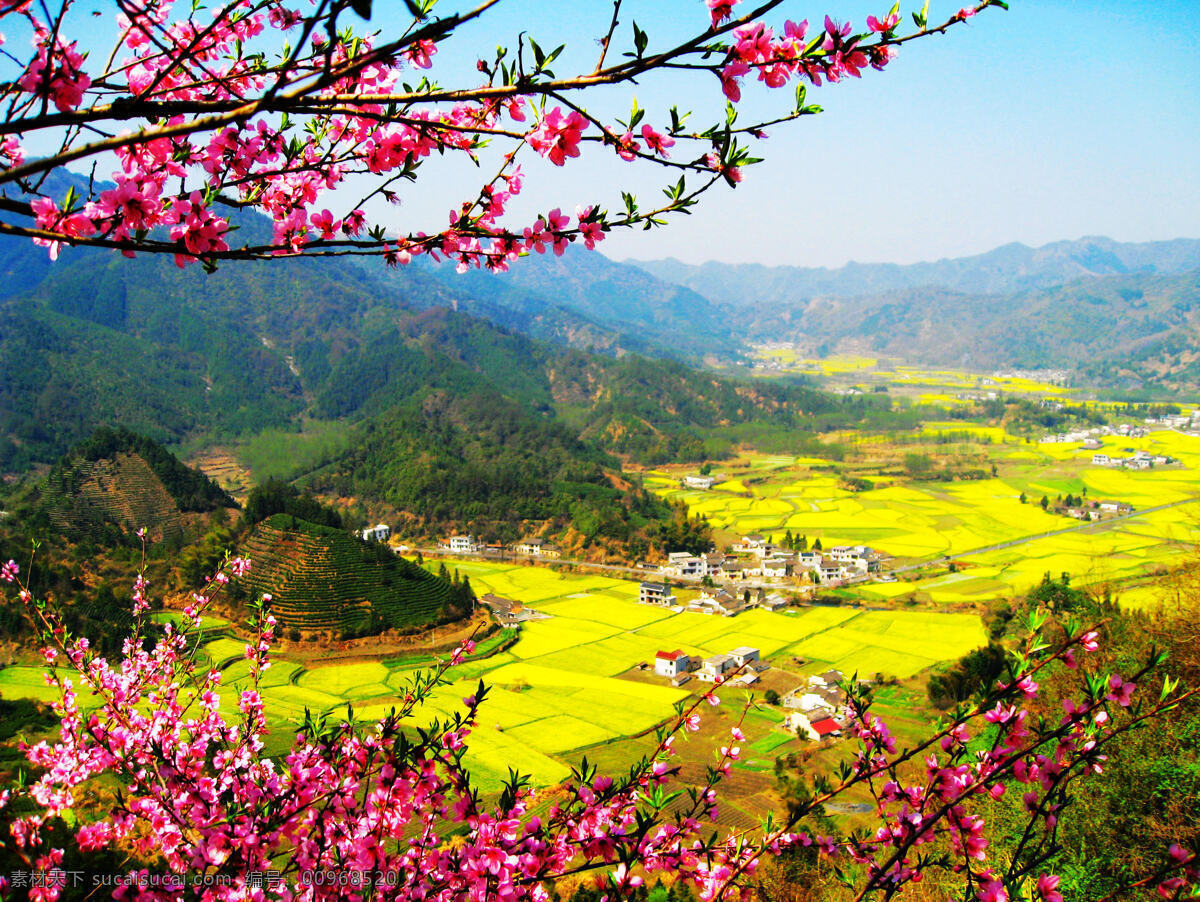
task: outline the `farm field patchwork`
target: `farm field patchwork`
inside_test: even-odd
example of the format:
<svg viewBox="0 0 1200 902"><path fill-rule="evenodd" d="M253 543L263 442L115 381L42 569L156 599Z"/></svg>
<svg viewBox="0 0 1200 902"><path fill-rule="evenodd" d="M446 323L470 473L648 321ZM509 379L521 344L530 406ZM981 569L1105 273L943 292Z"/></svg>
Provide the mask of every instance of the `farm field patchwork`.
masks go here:
<svg viewBox="0 0 1200 902"><path fill-rule="evenodd" d="M866 473L877 487L854 492L839 479L832 461L746 454L713 470L725 479L708 491L685 489L679 481L688 469L664 467L646 472L645 485L664 498L683 503L712 522L721 543L756 532L778 541L787 531L828 547L838 544L868 544L906 564L964 555L965 572L914 582L865 584L854 590L864 598L882 600L910 595L944 603L970 602L1024 591L1047 573L1069 572L1094 583L1127 580L1190 551L1200 534L1200 505L1190 506L1200 495L1200 438L1161 430L1139 438L1105 436L1099 452L1122 457L1141 450L1178 459L1179 463L1140 471L1092 465L1093 452L1077 443L1033 443L1007 434L998 427L949 421L926 423L911 441L932 440L934 444L898 444L894 457L911 450L942 450L952 462L956 454L978 467L996 465L994 477L946 482L918 482L894 467L882 474ZM1174 504L1179 506L1058 536L1042 535L1080 525L1077 521L1041 509L1037 499L1071 494L1129 502L1137 511ZM883 442L855 439L865 455L883 454ZM1022 544L994 551L985 550L1011 541Z"/></svg>
<svg viewBox="0 0 1200 902"><path fill-rule="evenodd" d="M525 624L518 642L495 656L467 663L452 673L455 682L439 688L413 716L414 726L451 715L483 679L490 687L469 745L468 758L482 790L498 789L512 766L532 774L536 784L553 784L568 775L568 765L585 752L595 758L606 744L650 731L672 715L675 705L703 686L694 680L684 688L672 688L666 680L633 670L641 662L652 662L658 648L678 648L707 657L743 645L757 647L780 668L799 674L837 668L866 675L882 671L904 678L938 661L956 658L986 642L980 619L972 615L868 611L847 607L809 607L776 614L754 609L732 619L637 605L636 583L509 564L460 562L456 567L470 577L478 592L501 591L551 616ZM344 716L348 702L359 720L379 719L400 704L413 671L373 660L307 665L277 655L259 683L272 736L267 748L274 754L284 749L307 709ZM223 668L222 711L235 717L238 696L249 684L243 642L224 634L201 647L206 659ZM40 667L0 668L0 694L49 700L57 691L44 685ZM753 738L767 768L775 750L796 742L778 727L779 712L768 711L756 718Z"/></svg>

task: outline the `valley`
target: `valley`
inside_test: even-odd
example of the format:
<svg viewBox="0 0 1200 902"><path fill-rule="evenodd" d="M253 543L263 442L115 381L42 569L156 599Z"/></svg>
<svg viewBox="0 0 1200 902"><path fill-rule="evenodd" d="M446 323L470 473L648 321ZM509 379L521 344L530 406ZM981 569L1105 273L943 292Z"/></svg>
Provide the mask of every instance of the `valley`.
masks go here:
<svg viewBox="0 0 1200 902"><path fill-rule="evenodd" d="M746 751L728 779L720 824L746 827L785 804L779 775L800 762L827 771L844 758L849 742L809 731L822 715L787 705L824 673L867 680L899 737L917 739L946 705L928 687L964 659L1010 639L1012 612L1049 579L1134 610L1158 606L1163 575L1193 560L1200 535L1200 442L1191 394L1098 387L1057 356L994 370L926 352L918 341L904 357L862 341L826 342L725 330L714 282L668 290L652 275L623 278L620 263L540 260L502 289L483 273L457 284L422 269L376 278L345 268L322 294L306 289L309 263L298 261L268 278L218 275L203 302L189 307L189 279L158 268L107 270L92 298L75 269L57 273L31 302L11 301L3 308L45 340L0 348L4 362L52 375L48 384L6 384L11 431L3 454L18 502L46 502L36 529L63 529L70 557L99 551L107 576L128 571L133 521L152 518L151 535L183 550L176 564L158 550L154 572L173 600L154 618L179 622L178 608L227 549L250 555L256 566L193 637L205 664L222 673L222 712L235 717L239 693L251 688L245 656L247 599L270 593L281 636L260 685L269 731L265 753L282 755L306 713L370 725L405 699L413 676L477 629L479 645L404 727L416 731L452 714L482 681L490 688L465 757L480 791L498 794L513 766L539 787L556 787L583 755L612 772L653 748L653 731L711 687L699 674L734 649L759 656L752 685L725 685L698 739L679 753L685 781L702 782L712 747L740 723ZM72 438L116 418L156 436L226 491L192 477L187 491L211 494L221 513L186 514L135 458L49 466ZM725 554L751 536L775 550L776 575L684 577L670 569L671 555ZM48 702L55 697L29 647L0 671L0 697ZM91 409L77 400L110 339L129 354L127 374ZM703 593L748 598L762 588L777 600L730 615L696 613ZM844 545L869 547L875 567L853 576L825 567L822 555ZM249 513L262 486L284 486L308 507ZM492 556L452 555L436 547L452 533L491 544ZM673 586L673 606L639 604L639 577ZM95 573L82 566L59 578L64 598L96 588ZM660 656L679 654L693 662L684 682L655 673ZM27 421L64 396L68 413L34 431ZM624 292L612 318L589 320L604 292ZM527 615L508 622L474 600L491 596ZM558 562L513 551L535 540L557 548ZM228 346L196 336L209 326L243 336ZM125 443L161 462L166 451L126 435ZM155 360L169 360L175 385L151 376ZM545 278L565 286L553 302L535 291ZM381 522L386 542L363 542L357 535ZM266 302L290 291L295 305L286 314ZM153 276L169 290L151 301L143 286ZM182 343L166 309L188 326ZM226 378L243 359L243 380Z"/></svg>

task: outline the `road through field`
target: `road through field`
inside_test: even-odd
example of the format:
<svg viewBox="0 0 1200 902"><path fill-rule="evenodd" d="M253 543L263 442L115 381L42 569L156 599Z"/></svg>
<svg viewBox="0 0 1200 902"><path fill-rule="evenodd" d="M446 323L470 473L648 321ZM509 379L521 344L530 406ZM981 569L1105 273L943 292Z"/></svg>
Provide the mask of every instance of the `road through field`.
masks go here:
<svg viewBox="0 0 1200 902"><path fill-rule="evenodd" d="M1115 516L1103 521L1085 522L1061 529L1022 537L991 545L968 550L930 560L891 569L889 572L900 573L921 569L929 566L1009 548L1051 537L1093 529L1120 521L1136 519L1159 511L1200 502L1200 498L1191 498L1136 511L1129 514Z"/></svg>

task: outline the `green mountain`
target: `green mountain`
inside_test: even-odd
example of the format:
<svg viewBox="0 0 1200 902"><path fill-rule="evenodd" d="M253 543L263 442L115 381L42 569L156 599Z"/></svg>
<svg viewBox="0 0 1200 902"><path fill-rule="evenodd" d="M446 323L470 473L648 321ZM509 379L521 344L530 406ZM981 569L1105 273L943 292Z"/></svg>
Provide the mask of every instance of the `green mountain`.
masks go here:
<svg viewBox="0 0 1200 902"><path fill-rule="evenodd" d="M601 254L570 246L562 256L532 254L513 263L509 272L499 275L475 269L460 275L446 265L429 269L451 291L465 299L458 308L534 336L589 349L620 350L674 356L693 361L736 358L744 346L723 300L716 302L692 289L661 280L639 268L614 262Z"/></svg>
<svg viewBox="0 0 1200 902"><path fill-rule="evenodd" d="M310 488L386 510L423 532L458 526L509 538L524 530L571 530L578 542L654 543L671 512L620 474L622 458L650 463L723 454L740 435L796 447L817 429L855 423L883 407L842 401L796 384L739 382L690 368L675 360L589 352L544 342L453 309L462 306L441 280L420 269L374 272L339 261L289 260L223 267L214 274L177 269L170 260L69 252L26 292L0 301L1 416L0 467L14 473L57 457L65 447L102 425L128 425L160 441L198 446L245 440L269 430L282 434L312 420L340 424L346 453L326 456L312 473L295 472ZM654 334L671 342L684 311L678 306ZM0 241L11 259L45 252ZM715 425L744 430L714 444L710 434ZM595 334L618 335L597 325Z"/></svg>

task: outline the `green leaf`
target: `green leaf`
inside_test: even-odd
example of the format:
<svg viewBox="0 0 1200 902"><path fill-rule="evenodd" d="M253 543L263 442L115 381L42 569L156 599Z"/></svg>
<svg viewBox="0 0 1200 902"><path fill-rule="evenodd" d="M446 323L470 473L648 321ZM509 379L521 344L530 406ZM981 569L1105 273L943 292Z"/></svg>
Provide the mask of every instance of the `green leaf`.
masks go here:
<svg viewBox="0 0 1200 902"><path fill-rule="evenodd" d="M632 25L634 34L634 43L637 57L642 57L648 44L648 37L646 33L640 29L635 20Z"/></svg>

